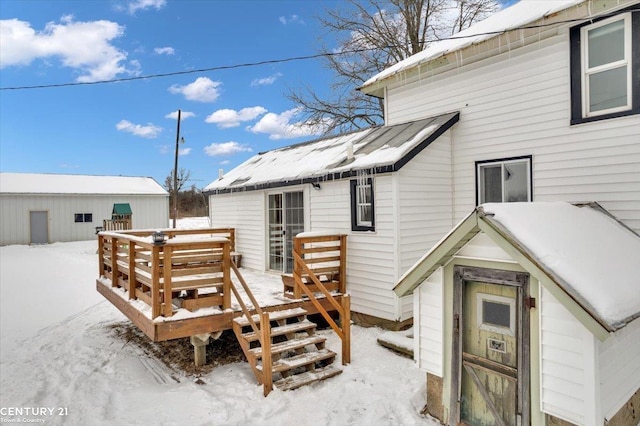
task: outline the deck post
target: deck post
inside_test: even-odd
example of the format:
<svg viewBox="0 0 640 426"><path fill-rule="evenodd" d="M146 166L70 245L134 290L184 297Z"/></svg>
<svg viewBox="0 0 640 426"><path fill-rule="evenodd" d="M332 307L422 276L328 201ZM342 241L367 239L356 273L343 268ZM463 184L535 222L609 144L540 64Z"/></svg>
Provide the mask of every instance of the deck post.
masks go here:
<svg viewBox="0 0 640 426"><path fill-rule="evenodd" d="M339 279L340 285L339 292L342 294L346 293L346 273L347 251L347 244L346 240L347 236L343 234L340 237L340 254Z"/></svg>
<svg viewBox="0 0 640 426"><path fill-rule="evenodd" d="M118 241L117 237L112 237L111 242L111 260L112 274L111 287L117 287L118 283Z"/></svg>
<svg viewBox="0 0 640 426"><path fill-rule="evenodd" d="M129 258L128 283L129 299L131 300L137 298L136 293L136 257L135 244L133 241L129 241L129 249L128 254Z"/></svg>
<svg viewBox="0 0 640 426"><path fill-rule="evenodd" d="M265 398L273 389L273 379L271 345L271 330L269 314L268 312L263 312L260 317L261 347L262 345L262 363L263 385L263 391Z"/></svg>
<svg viewBox="0 0 640 426"><path fill-rule="evenodd" d="M298 262L294 261L293 270L294 282L293 291L294 295L294 299L302 299L302 290L298 284L298 282L301 282L302 269ZM293 252L298 253L301 258L304 258L304 254L302 254L302 244L300 238L293 238ZM295 277L300 277L297 281Z"/></svg>
<svg viewBox="0 0 640 426"><path fill-rule="evenodd" d="M190 336L190 341L194 349L194 358L195 366L198 367L202 366L206 364L206 347L212 334L206 333L202 334L194 335Z"/></svg>
<svg viewBox="0 0 640 426"><path fill-rule="evenodd" d="M152 251L152 260L151 265L152 269L151 284L151 289L152 319L153 319L159 316L161 312L160 289L160 250L158 246L153 246Z"/></svg>
<svg viewBox="0 0 640 426"><path fill-rule="evenodd" d="M222 246L223 250L223 257L222 261L223 271L223 309L229 309L231 306L231 277L230 270L231 266L230 243L225 241Z"/></svg>
<svg viewBox="0 0 640 426"><path fill-rule="evenodd" d="M164 317L168 317L172 316L172 246L164 246L163 249L163 304L162 314Z"/></svg>
<svg viewBox="0 0 640 426"><path fill-rule="evenodd" d="M351 323L350 306L350 294L343 294L342 301L341 326L343 334L342 345L342 364L346 365L350 363L350 327Z"/></svg>
<svg viewBox="0 0 640 426"><path fill-rule="evenodd" d="M104 251L104 238L102 235L98 235L98 250L99 268L99 272L98 277L100 277L104 275L105 266L104 257L105 256Z"/></svg>

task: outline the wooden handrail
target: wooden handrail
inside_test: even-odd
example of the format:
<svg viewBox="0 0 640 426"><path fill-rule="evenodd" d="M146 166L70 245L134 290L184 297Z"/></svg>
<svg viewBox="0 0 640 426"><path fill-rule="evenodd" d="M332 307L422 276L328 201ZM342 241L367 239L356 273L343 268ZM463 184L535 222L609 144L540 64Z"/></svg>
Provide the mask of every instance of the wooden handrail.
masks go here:
<svg viewBox="0 0 640 426"><path fill-rule="evenodd" d="M346 237L342 234L332 236L304 237L294 237L293 252L294 265L293 269L294 287L294 295L300 298L302 291L307 296L314 306L340 338L342 342L342 364L350 364L350 297L345 292L346 286L345 282L346 246ZM342 296L342 304L340 304L326 287L316 274L320 270L332 270L336 268L326 268L312 269L309 264L328 262L339 261L338 269L339 273L340 292ZM341 327L337 325L319 301L309 286L302 281L303 273L313 284L322 293L332 306L338 312L341 319ZM304 253L322 253L339 251L341 255L322 258L303 259ZM303 247L305 243L326 242L334 242L339 241L339 246L308 248Z"/></svg>

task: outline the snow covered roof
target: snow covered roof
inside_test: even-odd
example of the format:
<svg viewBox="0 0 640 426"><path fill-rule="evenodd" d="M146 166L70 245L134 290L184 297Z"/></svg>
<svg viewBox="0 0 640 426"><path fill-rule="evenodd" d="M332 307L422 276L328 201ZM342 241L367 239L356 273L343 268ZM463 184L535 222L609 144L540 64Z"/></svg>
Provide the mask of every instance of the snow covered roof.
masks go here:
<svg viewBox="0 0 640 426"><path fill-rule="evenodd" d="M367 80L362 87L364 88L393 75L472 45L477 44L495 37L506 31L524 26L585 1L586 0L523 0L458 33L452 38L443 40L430 44L428 48L388 68Z"/></svg>
<svg viewBox="0 0 640 426"><path fill-rule="evenodd" d="M454 112L412 122L390 126L376 127L281 148L258 154L254 156L204 188L205 193L221 193L239 190L251 190L344 178L355 175L357 170L371 170L376 173L396 171L458 121L460 113ZM353 156L349 158L349 147L353 147Z"/></svg>
<svg viewBox="0 0 640 426"><path fill-rule="evenodd" d="M622 224L596 203L577 205L564 202L494 203L480 206L402 276L394 291L407 295L436 269L445 263L460 249L461 245L449 244L448 251L438 253L440 247L444 247L447 240L456 239L464 243L481 230L473 221L488 223L512 245L604 327L609 331L615 331L640 316L640 236ZM467 231L457 235L455 231L466 227ZM424 268L427 263L432 266Z"/></svg>
<svg viewBox="0 0 640 426"><path fill-rule="evenodd" d="M106 176L82 175L12 173L0 173L0 193L5 194L83 194L92 195L99 194L104 195L108 194L149 195L168 195L167 191L152 178L148 177Z"/></svg>

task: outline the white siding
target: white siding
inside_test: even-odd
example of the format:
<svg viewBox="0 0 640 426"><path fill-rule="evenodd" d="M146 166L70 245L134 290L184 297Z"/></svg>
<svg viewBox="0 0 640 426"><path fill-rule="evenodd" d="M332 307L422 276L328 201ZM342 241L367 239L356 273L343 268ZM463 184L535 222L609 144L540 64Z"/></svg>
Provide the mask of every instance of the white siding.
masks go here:
<svg viewBox="0 0 640 426"><path fill-rule="evenodd" d="M242 266L258 270L265 270L266 241L265 228L266 219L265 212L265 194L261 191L242 192L209 196L209 209L212 227L234 227L236 231L236 251L242 255Z"/></svg>
<svg viewBox="0 0 640 426"><path fill-rule="evenodd" d="M414 353L414 357L418 363L418 367L439 377L443 377L443 352L444 348L443 325L444 318L443 283L443 272L441 267L419 286L414 294L415 302L414 337L417 341L417 349Z"/></svg>
<svg viewBox="0 0 640 426"><path fill-rule="evenodd" d="M485 234L481 232L471 239L463 248L459 250L456 256L469 258L500 261L515 262L502 248L498 246Z"/></svg>
<svg viewBox="0 0 640 426"><path fill-rule="evenodd" d="M526 155L533 155L533 195L535 201L597 201L634 230L640 231L640 116L636 115L570 126L570 88L569 45L568 32L507 53L436 76L425 74L390 86L387 91L387 124L395 124L457 110L461 111L461 119L452 129L454 185L455 191L454 216L456 223L475 207L475 161L495 159Z"/></svg>
<svg viewBox="0 0 640 426"><path fill-rule="evenodd" d="M398 259L396 248L397 241L395 207L392 180L392 175L375 176L374 184L375 222L375 232L351 232L349 237L348 268L351 277L348 282L351 294L353 294L352 305L355 311L390 320L400 320L399 301L392 289L397 278L397 263Z"/></svg>
<svg viewBox="0 0 640 426"><path fill-rule="evenodd" d="M111 219L113 204L118 203L129 203L133 213L132 221L134 229L165 228L169 227L169 208L167 195L27 195L3 194L0 198L0 245L19 244L30 244L30 211L48 211L48 222L49 242L59 242L78 241L95 239L95 227L102 226L104 219ZM75 213L92 213L92 223L75 223Z"/></svg>
<svg viewBox="0 0 640 426"><path fill-rule="evenodd" d="M398 200L397 205L399 245L398 249L400 258L398 278L418 260L454 226L452 219L452 181L450 131L448 131L408 162L397 174L397 182ZM411 297L406 297L401 300L402 319L411 318L413 305Z"/></svg>
<svg viewBox="0 0 640 426"><path fill-rule="evenodd" d="M601 386L600 393L602 400L602 412L606 420L610 420L640 386L640 318L636 320L610 337L599 345L599 359Z"/></svg>
<svg viewBox="0 0 640 426"><path fill-rule="evenodd" d="M544 287L541 292L540 314L541 338L541 408L543 412L579 425L597 425L594 417L599 402L596 398L596 391L594 387L595 367L595 355L593 349L596 343L593 335L561 304Z"/></svg>

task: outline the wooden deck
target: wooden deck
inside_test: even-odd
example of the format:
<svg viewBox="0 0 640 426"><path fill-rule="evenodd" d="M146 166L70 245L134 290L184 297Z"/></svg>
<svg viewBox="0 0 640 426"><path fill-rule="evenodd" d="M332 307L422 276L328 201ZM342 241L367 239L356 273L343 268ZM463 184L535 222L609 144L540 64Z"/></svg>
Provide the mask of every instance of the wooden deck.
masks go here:
<svg viewBox="0 0 640 426"><path fill-rule="evenodd" d="M235 255L235 230L231 228L190 230L163 230L168 240L162 244L154 244L151 237L152 231L138 230L114 232L101 232L98 237L99 277L96 281L96 289L153 341L162 341L232 329L233 319L243 315L242 307L231 296L230 285L235 278L229 264ZM336 307L321 294L318 298L319 306L301 295L299 289L293 299L292 276L283 284L280 276L247 272L249 287L254 287L258 303L263 312L273 312L303 307L310 314L316 314L323 310L335 313ZM260 297L266 284L271 290L271 294L281 290L282 297ZM333 287L329 290L343 290L333 292L337 301L341 303L344 286ZM171 302L165 303L165 294L171 294ZM254 306L248 307L252 314L258 313ZM336 260L335 253L330 253L334 265ZM312 261L314 266L319 264L317 259Z"/></svg>
<svg viewBox="0 0 640 426"><path fill-rule="evenodd" d="M196 366L206 364L206 347L211 337L224 330L233 330L259 383L263 385L265 397L276 387L287 390L329 378L342 372L333 365L337 354L325 347L327 338L316 334L317 324L307 319L309 314L319 313L342 340L342 364L350 363L350 297L345 292L346 236L340 235L294 237L294 271L291 277L277 277L281 282L274 287L267 285L266 279L251 280L253 289L233 259L240 257L234 251L235 229L220 229L147 231L99 232L98 237L99 277L96 281L97 290L152 340L160 341L190 336Z"/></svg>

